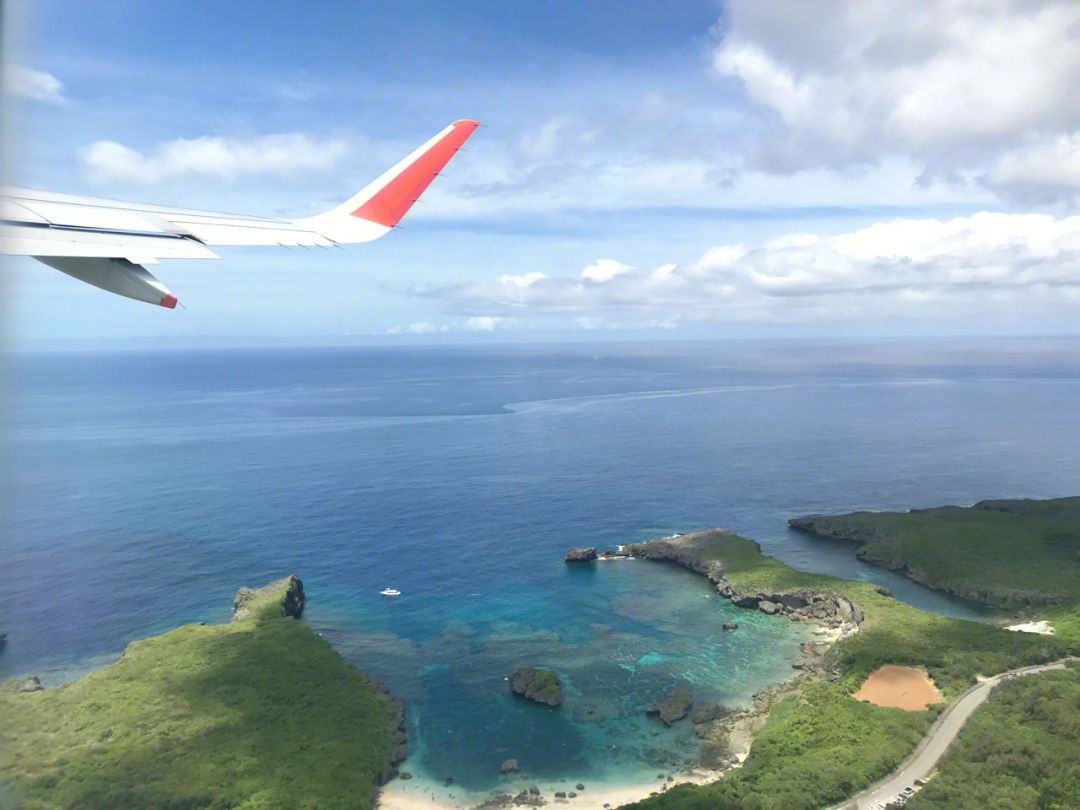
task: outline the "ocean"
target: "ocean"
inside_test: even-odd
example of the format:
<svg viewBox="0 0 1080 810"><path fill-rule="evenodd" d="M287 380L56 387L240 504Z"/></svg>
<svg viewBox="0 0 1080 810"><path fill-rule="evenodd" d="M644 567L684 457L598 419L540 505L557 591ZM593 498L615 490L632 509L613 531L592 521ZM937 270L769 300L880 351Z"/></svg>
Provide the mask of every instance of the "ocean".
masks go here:
<svg viewBox="0 0 1080 810"><path fill-rule="evenodd" d="M33 673L52 686L114 661L129 641L195 621L226 621L236 589L297 573L309 596L304 619L349 661L382 680L407 701L411 738L406 770L431 787L451 776L459 793L500 787L499 764L513 756L534 781L606 783L647 779L695 754L696 742L687 723L665 729L643 711L675 683L688 684L697 699L744 705L755 691L787 678L809 628L734 608L688 572L637 560L574 567L562 561L568 546L614 546L712 526L734 529L792 566L880 583L919 608L977 620L993 618L985 611L858 562L850 546L792 532L785 520L807 513L967 504L988 497L1056 497L1080 493L1080 339L990 341L668 343L434 348L330 348L18 354L9 363L0 555L0 630L9 635L0 659L0 678ZM556 712L512 698L505 679L516 667L555 667L566 682L567 703ZM729 619L740 623L734 634L719 629Z"/></svg>

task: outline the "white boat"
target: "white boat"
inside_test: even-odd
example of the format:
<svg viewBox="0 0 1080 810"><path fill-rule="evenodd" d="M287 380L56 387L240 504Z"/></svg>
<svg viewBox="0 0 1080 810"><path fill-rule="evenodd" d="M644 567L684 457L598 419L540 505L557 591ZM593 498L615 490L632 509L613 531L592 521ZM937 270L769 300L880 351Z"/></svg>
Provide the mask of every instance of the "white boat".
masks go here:
<svg viewBox="0 0 1080 810"><path fill-rule="evenodd" d="M397 596L402 594L399 590L388 588L381 591L381 595L388 596Z"/></svg>

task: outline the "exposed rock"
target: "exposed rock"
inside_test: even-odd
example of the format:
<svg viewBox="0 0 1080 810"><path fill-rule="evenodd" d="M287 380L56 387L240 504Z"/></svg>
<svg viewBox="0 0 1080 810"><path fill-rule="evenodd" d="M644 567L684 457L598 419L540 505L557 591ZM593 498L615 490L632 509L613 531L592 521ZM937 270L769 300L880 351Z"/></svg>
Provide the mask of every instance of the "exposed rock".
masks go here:
<svg viewBox="0 0 1080 810"><path fill-rule="evenodd" d="M294 574L256 589L245 587L240 588L234 599L234 613L230 621L240 621L253 618L261 608L275 603L280 605L281 616L299 618L304 608L304 593L302 581Z"/></svg>
<svg viewBox="0 0 1080 810"><path fill-rule="evenodd" d="M577 793L573 791L572 791L568 793L568 798L575 798L577 797Z"/></svg>
<svg viewBox="0 0 1080 810"><path fill-rule="evenodd" d="M373 689L389 708L394 726L392 755L391 760L379 776L378 784L385 784L398 774L398 765L407 757L407 727L403 700L391 694L388 688L381 682L368 676Z"/></svg>
<svg viewBox="0 0 1080 810"><path fill-rule="evenodd" d="M557 798L563 798L563 799L567 798L567 793L562 791L558 791L554 793L554 797Z"/></svg>
<svg viewBox="0 0 1080 810"><path fill-rule="evenodd" d="M11 694L22 694L43 691L43 688L37 676L31 676L24 678L17 678L8 680L0 683L0 693Z"/></svg>
<svg viewBox="0 0 1080 810"><path fill-rule="evenodd" d="M517 670L510 677L510 687L514 693L541 704L556 707L562 703L561 680L556 672L549 670L542 670L528 667Z"/></svg>
<svg viewBox="0 0 1080 810"><path fill-rule="evenodd" d="M733 621L731 622L725 622L722 626L724 631L732 632L738 628L738 623Z"/></svg>
<svg viewBox="0 0 1080 810"><path fill-rule="evenodd" d="M583 791L585 790L585 786L583 783L579 783L575 785L577 791Z"/></svg>
<svg viewBox="0 0 1080 810"><path fill-rule="evenodd" d="M516 759L508 759L501 765L500 770L502 774L506 774L519 771L518 762Z"/></svg>
<svg viewBox="0 0 1080 810"><path fill-rule="evenodd" d="M534 795L540 795L541 791L537 786L531 786L528 790L529 794Z"/></svg>
<svg viewBox="0 0 1080 810"><path fill-rule="evenodd" d="M875 591L879 594L886 597L894 597L893 593L891 589L885 586L876 586Z"/></svg>
<svg viewBox="0 0 1080 810"><path fill-rule="evenodd" d="M686 716L693 702L692 696L688 690L680 686L671 690L659 701L646 708L646 713L651 716L658 716L666 725L670 725Z"/></svg>
<svg viewBox="0 0 1080 810"><path fill-rule="evenodd" d="M413 778L413 775L409 772L403 772L399 774L399 779L404 780L409 780Z"/></svg>
<svg viewBox="0 0 1080 810"><path fill-rule="evenodd" d="M567 552L564 559L567 562L594 562L597 558L596 547L582 548L570 547Z"/></svg>
<svg viewBox="0 0 1080 810"><path fill-rule="evenodd" d="M692 721L695 725L707 723L711 722L728 713L727 708L717 701L708 701L700 706L693 716Z"/></svg>
<svg viewBox="0 0 1080 810"><path fill-rule="evenodd" d="M781 605L768 600L761 600L758 604L758 610L763 613L770 615L773 615L783 610Z"/></svg>

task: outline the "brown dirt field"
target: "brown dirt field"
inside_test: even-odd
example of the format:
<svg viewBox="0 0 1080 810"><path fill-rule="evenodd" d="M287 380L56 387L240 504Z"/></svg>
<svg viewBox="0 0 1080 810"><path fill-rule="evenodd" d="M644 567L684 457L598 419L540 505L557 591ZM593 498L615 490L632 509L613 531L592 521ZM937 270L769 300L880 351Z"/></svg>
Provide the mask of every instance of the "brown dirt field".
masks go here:
<svg viewBox="0 0 1080 810"><path fill-rule="evenodd" d="M910 667L891 665L885 665L874 671L854 696L857 700L866 700L882 707L896 707L908 710L924 710L927 705L943 701L943 695L936 687L925 671Z"/></svg>

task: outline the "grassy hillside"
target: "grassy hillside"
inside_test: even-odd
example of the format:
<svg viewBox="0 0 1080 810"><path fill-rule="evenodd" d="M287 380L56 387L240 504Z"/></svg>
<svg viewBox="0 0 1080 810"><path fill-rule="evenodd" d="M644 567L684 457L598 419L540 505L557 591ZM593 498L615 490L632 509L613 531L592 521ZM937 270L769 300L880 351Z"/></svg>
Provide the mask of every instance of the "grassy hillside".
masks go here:
<svg viewBox="0 0 1080 810"><path fill-rule="evenodd" d="M0 771L6 790L28 810L115 808L176 809L366 808L372 806L378 776L390 763L397 721L378 684L347 663L303 623L282 616L280 595L247 604L250 618L219 626L191 625L129 645L119 663L55 689L27 694L0 694Z"/></svg>
<svg viewBox="0 0 1080 810"><path fill-rule="evenodd" d="M998 607L1014 608L1080 601L1080 497L1050 500L984 501L970 508L948 507L900 513L859 513L835 516L815 516L793 519L791 524L823 536L858 542L860 558L905 573L913 579L960 596Z"/></svg>
<svg viewBox="0 0 1080 810"><path fill-rule="evenodd" d="M939 768L939 774L907 805L914 810L984 810L988 808L1009 808L1013 810L1074 810L1080 806L1080 669L1075 668L1024 677L1002 687L970 720Z"/></svg>

